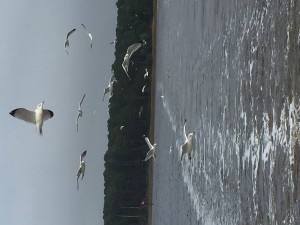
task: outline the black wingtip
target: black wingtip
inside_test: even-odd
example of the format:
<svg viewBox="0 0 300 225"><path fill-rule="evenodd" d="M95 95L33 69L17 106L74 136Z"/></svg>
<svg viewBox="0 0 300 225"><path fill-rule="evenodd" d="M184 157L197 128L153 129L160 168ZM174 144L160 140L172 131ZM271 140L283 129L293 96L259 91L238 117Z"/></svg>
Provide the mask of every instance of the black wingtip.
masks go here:
<svg viewBox="0 0 300 225"><path fill-rule="evenodd" d="M14 109L16 110L12 110L11 112L8 113L11 115L15 117L15 112L19 109Z"/></svg>
<svg viewBox="0 0 300 225"><path fill-rule="evenodd" d="M53 111L49 110L48 110L50 114L50 117L51 119L54 115Z"/></svg>

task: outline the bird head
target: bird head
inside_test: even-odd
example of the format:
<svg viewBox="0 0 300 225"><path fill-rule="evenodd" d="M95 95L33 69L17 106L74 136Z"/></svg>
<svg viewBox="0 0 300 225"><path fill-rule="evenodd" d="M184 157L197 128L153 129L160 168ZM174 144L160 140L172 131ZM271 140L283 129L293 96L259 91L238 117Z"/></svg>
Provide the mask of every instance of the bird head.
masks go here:
<svg viewBox="0 0 300 225"><path fill-rule="evenodd" d="M191 139L195 133L196 132L193 132L188 135L188 139Z"/></svg>
<svg viewBox="0 0 300 225"><path fill-rule="evenodd" d="M38 104L37 109L39 108L43 108L44 100L42 103Z"/></svg>

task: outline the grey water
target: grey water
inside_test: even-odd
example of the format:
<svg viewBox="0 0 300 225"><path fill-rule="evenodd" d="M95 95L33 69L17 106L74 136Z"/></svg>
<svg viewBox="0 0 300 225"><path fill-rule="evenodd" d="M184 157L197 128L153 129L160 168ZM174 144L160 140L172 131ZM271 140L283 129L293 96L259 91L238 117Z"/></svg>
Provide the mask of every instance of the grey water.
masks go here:
<svg viewBox="0 0 300 225"><path fill-rule="evenodd" d="M300 193L299 164L299 121L300 117L298 112L300 87L300 2L295 0L254 0L250 1L238 0L158 0L157 6L155 126L154 139L158 147L153 174L153 206L152 217L153 225L220 224L300 224L299 191ZM180 146L184 143L183 124L187 118L187 133L195 131L191 162L186 155L180 163Z"/></svg>

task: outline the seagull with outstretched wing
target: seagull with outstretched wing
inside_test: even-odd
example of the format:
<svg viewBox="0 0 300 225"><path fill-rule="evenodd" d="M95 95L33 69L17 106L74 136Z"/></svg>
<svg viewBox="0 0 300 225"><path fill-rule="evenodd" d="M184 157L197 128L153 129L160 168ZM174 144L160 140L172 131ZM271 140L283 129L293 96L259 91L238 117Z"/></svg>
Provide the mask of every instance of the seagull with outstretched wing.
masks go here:
<svg viewBox="0 0 300 225"><path fill-rule="evenodd" d="M129 46L125 55L124 58L122 65L123 68L125 72L129 79L130 79L129 75L128 74L128 69L130 61L130 58L134 52L138 50L142 45L142 43L135 43Z"/></svg>
<svg viewBox="0 0 300 225"><path fill-rule="evenodd" d="M108 85L104 90L103 100L104 102L104 98L107 93L110 93L110 96L114 95L113 94L113 88L114 82L117 82L116 78L114 73L113 73L111 78L108 84Z"/></svg>
<svg viewBox="0 0 300 225"><path fill-rule="evenodd" d="M188 135L186 133L186 120L185 118L183 130L185 140L184 144L181 145L181 162L182 160L184 155L187 154L189 159L190 160L191 160L192 144L192 140L195 133L196 132L193 132Z"/></svg>
<svg viewBox="0 0 300 225"><path fill-rule="evenodd" d="M76 121L77 133L78 131L78 123L79 117L82 117L83 112L81 106L86 95L87 94L84 94L80 102L79 103L78 113L77 116Z"/></svg>
<svg viewBox="0 0 300 225"><path fill-rule="evenodd" d="M79 185L78 181L81 174L82 175L81 180L83 179L85 171L85 163L84 158L86 155L87 151L85 149L85 151L81 153L80 158L80 164L79 168L77 172L77 190L79 189Z"/></svg>
<svg viewBox="0 0 300 225"><path fill-rule="evenodd" d="M43 107L44 101L38 105L33 113L33 111L30 111L24 108L19 108L15 109L10 112L11 115L17 118L25 121L31 123L35 124L38 131L41 136L42 134L42 130L43 122L50 118L52 118L54 114L51 110L45 109L43 109Z"/></svg>

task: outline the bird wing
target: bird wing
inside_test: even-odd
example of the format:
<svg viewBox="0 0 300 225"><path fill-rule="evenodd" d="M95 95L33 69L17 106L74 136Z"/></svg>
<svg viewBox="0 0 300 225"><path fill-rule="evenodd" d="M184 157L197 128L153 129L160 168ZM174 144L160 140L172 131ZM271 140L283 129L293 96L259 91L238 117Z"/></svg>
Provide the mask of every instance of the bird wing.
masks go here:
<svg viewBox="0 0 300 225"><path fill-rule="evenodd" d="M75 32L76 29L75 28L73 29L67 33L66 39L68 39L71 34Z"/></svg>
<svg viewBox="0 0 300 225"><path fill-rule="evenodd" d="M128 47L127 52L127 54L129 55L129 59L133 53L139 49L142 45L141 43L134 43L136 44L132 44L132 45Z"/></svg>
<svg viewBox="0 0 300 225"><path fill-rule="evenodd" d="M35 112L30 111L24 108L18 108L16 109L11 111L10 114L15 117L19 119L23 120L27 122L35 124L36 123L35 118Z"/></svg>
<svg viewBox="0 0 300 225"><path fill-rule="evenodd" d="M86 95L87 94L84 94L80 102L80 107L82 103Z"/></svg>
<svg viewBox="0 0 300 225"><path fill-rule="evenodd" d="M152 157L154 156L154 149L152 149L148 151L144 160L145 161L146 161Z"/></svg>
<svg viewBox="0 0 300 225"><path fill-rule="evenodd" d="M86 155L87 151L85 149L85 151L81 153L80 157L80 161L81 163Z"/></svg>
<svg viewBox="0 0 300 225"><path fill-rule="evenodd" d="M78 131L78 122L80 114L79 112L76 119L77 133Z"/></svg>
<svg viewBox="0 0 300 225"><path fill-rule="evenodd" d="M81 24L85 30L86 30L86 28L84 24Z"/></svg>
<svg viewBox="0 0 300 225"><path fill-rule="evenodd" d="M104 98L107 93L109 93L109 87L108 87L104 89L103 102L104 100Z"/></svg>
<svg viewBox="0 0 300 225"><path fill-rule="evenodd" d="M184 134L185 140L187 140L186 127L186 120L185 118L184 125Z"/></svg>
<svg viewBox="0 0 300 225"><path fill-rule="evenodd" d="M49 120L48 119L53 117L54 115L54 114L51 110L45 109L43 111L43 121Z"/></svg>
<svg viewBox="0 0 300 225"><path fill-rule="evenodd" d="M128 64L127 66L127 70L126 68L125 61L124 63L123 61L122 66L126 74L130 81L131 79L128 74L127 72L128 70Z"/></svg>
<svg viewBox="0 0 300 225"><path fill-rule="evenodd" d="M145 140L150 150L153 148L152 144L150 142L148 137L145 137Z"/></svg>

